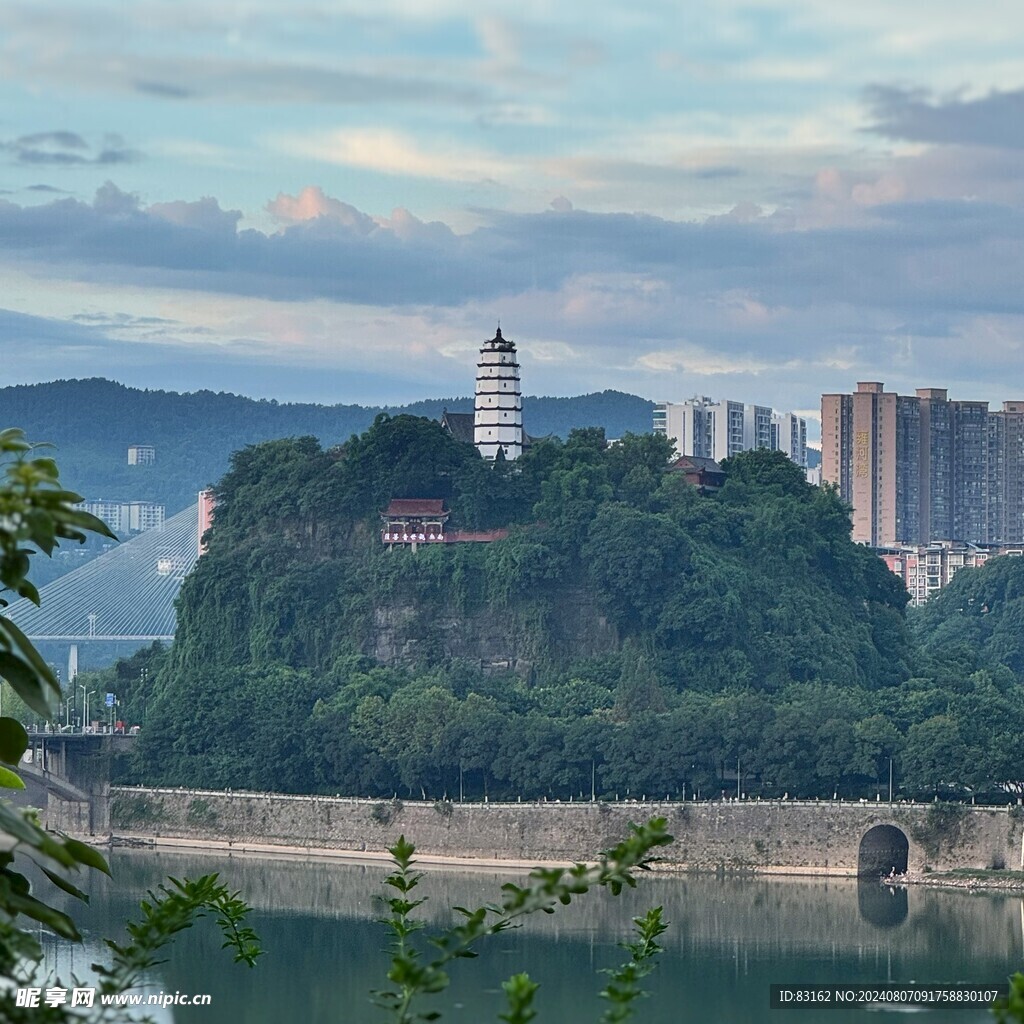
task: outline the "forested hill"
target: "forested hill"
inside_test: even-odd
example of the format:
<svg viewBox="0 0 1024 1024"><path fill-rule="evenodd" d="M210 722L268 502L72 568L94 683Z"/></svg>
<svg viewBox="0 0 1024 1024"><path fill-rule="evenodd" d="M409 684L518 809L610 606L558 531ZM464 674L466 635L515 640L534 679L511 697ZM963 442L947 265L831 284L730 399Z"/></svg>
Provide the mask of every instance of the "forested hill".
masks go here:
<svg viewBox="0 0 1024 1024"><path fill-rule="evenodd" d="M96 378L0 388L0 426L21 426L30 438L55 443L64 479L87 498L161 501L170 515L195 500L196 490L219 479L226 470L231 452L257 442L289 436L314 435L326 448L368 428L382 408L356 405L291 404L205 391L185 394L130 388L112 381ZM566 436L574 427L602 426L610 437L650 430L653 402L612 390L573 398L525 397L524 420L530 434ZM439 418L443 410L472 411L472 397L424 401L387 411ZM126 446L137 443L157 446L157 465L150 467L129 467L126 463Z"/></svg>
<svg viewBox="0 0 1024 1024"><path fill-rule="evenodd" d="M912 623L921 647L933 660L954 668L964 676L980 670L996 673L1011 673L1024 684L1024 557L1009 556L991 559L981 568L958 572L950 584L913 613Z"/></svg>
<svg viewBox="0 0 1024 1024"><path fill-rule="evenodd" d="M310 438L270 442L238 453L218 489L219 502L208 551L181 590L178 636L169 652L146 652L94 685L117 691L129 719L144 724L134 782L371 794L447 794L568 797L582 793L713 793L734 788L738 761L745 793L778 796L874 795L887 789L891 762L897 789L909 795L1022 786L1018 738L1024 730L1024 691L1011 671L930 660L914 649L903 614L908 594L875 554L851 542L849 513L831 489L811 487L781 452L753 451L726 462L727 482L719 494L703 495L668 468L666 440L650 433L608 448L599 430L535 445L515 463L488 464L425 418L386 417L340 451L325 451ZM381 541L379 512L391 497L445 499L452 529L509 528L504 540L389 549Z"/></svg>

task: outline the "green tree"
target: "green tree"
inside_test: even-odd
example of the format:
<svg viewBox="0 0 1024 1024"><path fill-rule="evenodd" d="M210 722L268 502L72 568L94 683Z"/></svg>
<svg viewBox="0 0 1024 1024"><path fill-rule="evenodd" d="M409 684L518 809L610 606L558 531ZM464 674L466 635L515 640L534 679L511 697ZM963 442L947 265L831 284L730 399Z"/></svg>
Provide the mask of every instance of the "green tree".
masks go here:
<svg viewBox="0 0 1024 1024"><path fill-rule="evenodd" d="M391 498L442 498L450 501L457 495L459 476L467 471L467 467L481 460L475 448L456 441L433 420L407 415L391 416L381 412L367 432L347 442L339 466L347 507L357 515L372 514L384 508Z"/></svg>
<svg viewBox="0 0 1024 1024"><path fill-rule="evenodd" d="M640 714L666 711L666 701L654 663L654 653L653 648L628 640L623 649L622 672L615 694L613 716L619 720L628 720Z"/></svg>
<svg viewBox="0 0 1024 1024"><path fill-rule="evenodd" d="M654 626L661 611L661 597L690 570L691 545L687 537L669 516L644 512L624 504L604 504L590 526L582 554L590 576L606 606L612 610L620 627L628 633Z"/></svg>
<svg viewBox="0 0 1024 1024"><path fill-rule="evenodd" d="M507 730L511 713L493 697L471 691L458 705L451 720L446 723L443 746L450 754L453 783L450 793L460 792L476 796L487 796L493 786L493 768L494 754ZM459 778L459 790L454 782L456 771Z"/></svg>
<svg viewBox="0 0 1024 1024"><path fill-rule="evenodd" d="M728 477L723 492L723 500L746 500L751 491L778 496L789 496L810 500L815 492L807 482L804 471L781 451L765 449L758 449L742 452L722 462L722 468Z"/></svg>
<svg viewBox="0 0 1024 1024"><path fill-rule="evenodd" d="M912 725L907 732L903 763L903 779L905 787L911 791L920 793L961 792L965 789L965 778L969 773L968 753L956 719L948 715L937 715Z"/></svg>
<svg viewBox="0 0 1024 1024"><path fill-rule="evenodd" d="M640 434L627 433L618 441L607 448L605 459L609 469L609 481L613 488L615 498L639 508L646 508L661 483L673 454L673 444L666 436L654 433Z"/></svg>
<svg viewBox="0 0 1024 1024"><path fill-rule="evenodd" d="M890 760L899 759L903 744L903 738L899 731L889 718L880 714L873 714L861 719L854 724L854 733L857 745L857 752L855 756L855 770L877 783L888 783Z"/></svg>

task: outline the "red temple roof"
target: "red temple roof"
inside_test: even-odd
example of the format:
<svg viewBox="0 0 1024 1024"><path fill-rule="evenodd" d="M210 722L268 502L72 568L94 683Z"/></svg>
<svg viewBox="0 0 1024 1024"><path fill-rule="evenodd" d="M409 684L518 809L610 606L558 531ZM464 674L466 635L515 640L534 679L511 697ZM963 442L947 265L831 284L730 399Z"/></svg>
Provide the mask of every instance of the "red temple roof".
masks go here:
<svg viewBox="0 0 1024 1024"><path fill-rule="evenodd" d="M392 499L385 513L389 517L443 516L447 514L444 508L444 499Z"/></svg>

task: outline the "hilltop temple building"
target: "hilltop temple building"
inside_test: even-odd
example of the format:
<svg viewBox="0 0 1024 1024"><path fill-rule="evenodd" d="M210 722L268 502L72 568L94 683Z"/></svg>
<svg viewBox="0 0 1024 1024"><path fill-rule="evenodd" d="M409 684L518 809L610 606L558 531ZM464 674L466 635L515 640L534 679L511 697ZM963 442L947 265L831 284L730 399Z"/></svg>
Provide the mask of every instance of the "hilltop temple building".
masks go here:
<svg viewBox="0 0 1024 1024"><path fill-rule="evenodd" d="M474 444L484 459L493 461L499 457L510 461L518 458L531 440L523 429L522 400L515 342L503 337L499 325L494 338L484 342L480 350L476 376L474 410L473 414L444 412L440 423L455 439Z"/></svg>
<svg viewBox="0 0 1024 1024"><path fill-rule="evenodd" d="M499 325L494 338L484 343L480 351L480 360L477 365L474 411L474 443L484 459L493 460L501 453L506 460L515 460L522 454L524 438L519 373L515 343L503 337Z"/></svg>

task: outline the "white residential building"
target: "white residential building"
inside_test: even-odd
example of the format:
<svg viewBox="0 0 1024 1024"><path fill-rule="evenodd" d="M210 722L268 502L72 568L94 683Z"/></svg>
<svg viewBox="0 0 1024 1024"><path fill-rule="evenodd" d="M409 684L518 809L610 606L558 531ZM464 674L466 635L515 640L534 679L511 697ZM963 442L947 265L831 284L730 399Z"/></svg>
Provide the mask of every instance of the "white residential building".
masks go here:
<svg viewBox="0 0 1024 1024"><path fill-rule="evenodd" d="M155 463L156 459L155 447L150 445L142 445L136 444L128 447L127 452L127 461L128 465L151 465Z"/></svg>
<svg viewBox="0 0 1024 1024"><path fill-rule="evenodd" d="M163 526L165 521L165 505L140 501L122 502L97 499L82 502L76 506L104 521L115 533L122 534L132 532L139 532Z"/></svg>
<svg viewBox="0 0 1024 1024"><path fill-rule="evenodd" d="M771 408L726 400L714 401L703 395L681 403L659 403L654 406L653 430L674 440L676 456L689 456L714 459L718 463L743 451L761 448L779 449L800 466L806 466L806 420L791 414L774 414Z"/></svg>
<svg viewBox="0 0 1024 1024"><path fill-rule="evenodd" d="M773 413L771 419L771 438L768 447L782 451L797 465L806 468L808 464L807 453L807 431L806 420L791 413Z"/></svg>
<svg viewBox="0 0 1024 1024"><path fill-rule="evenodd" d="M756 405L745 405L744 410L744 450L751 450L761 448L774 448L773 439L773 424L774 416L772 408Z"/></svg>
<svg viewBox="0 0 1024 1024"><path fill-rule="evenodd" d="M720 461L744 450L745 412L743 404L731 401L716 402L707 397L698 397L682 403L660 403L654 407L654 431L665 434L674 441L677 455L688 455Z"/></svg>

